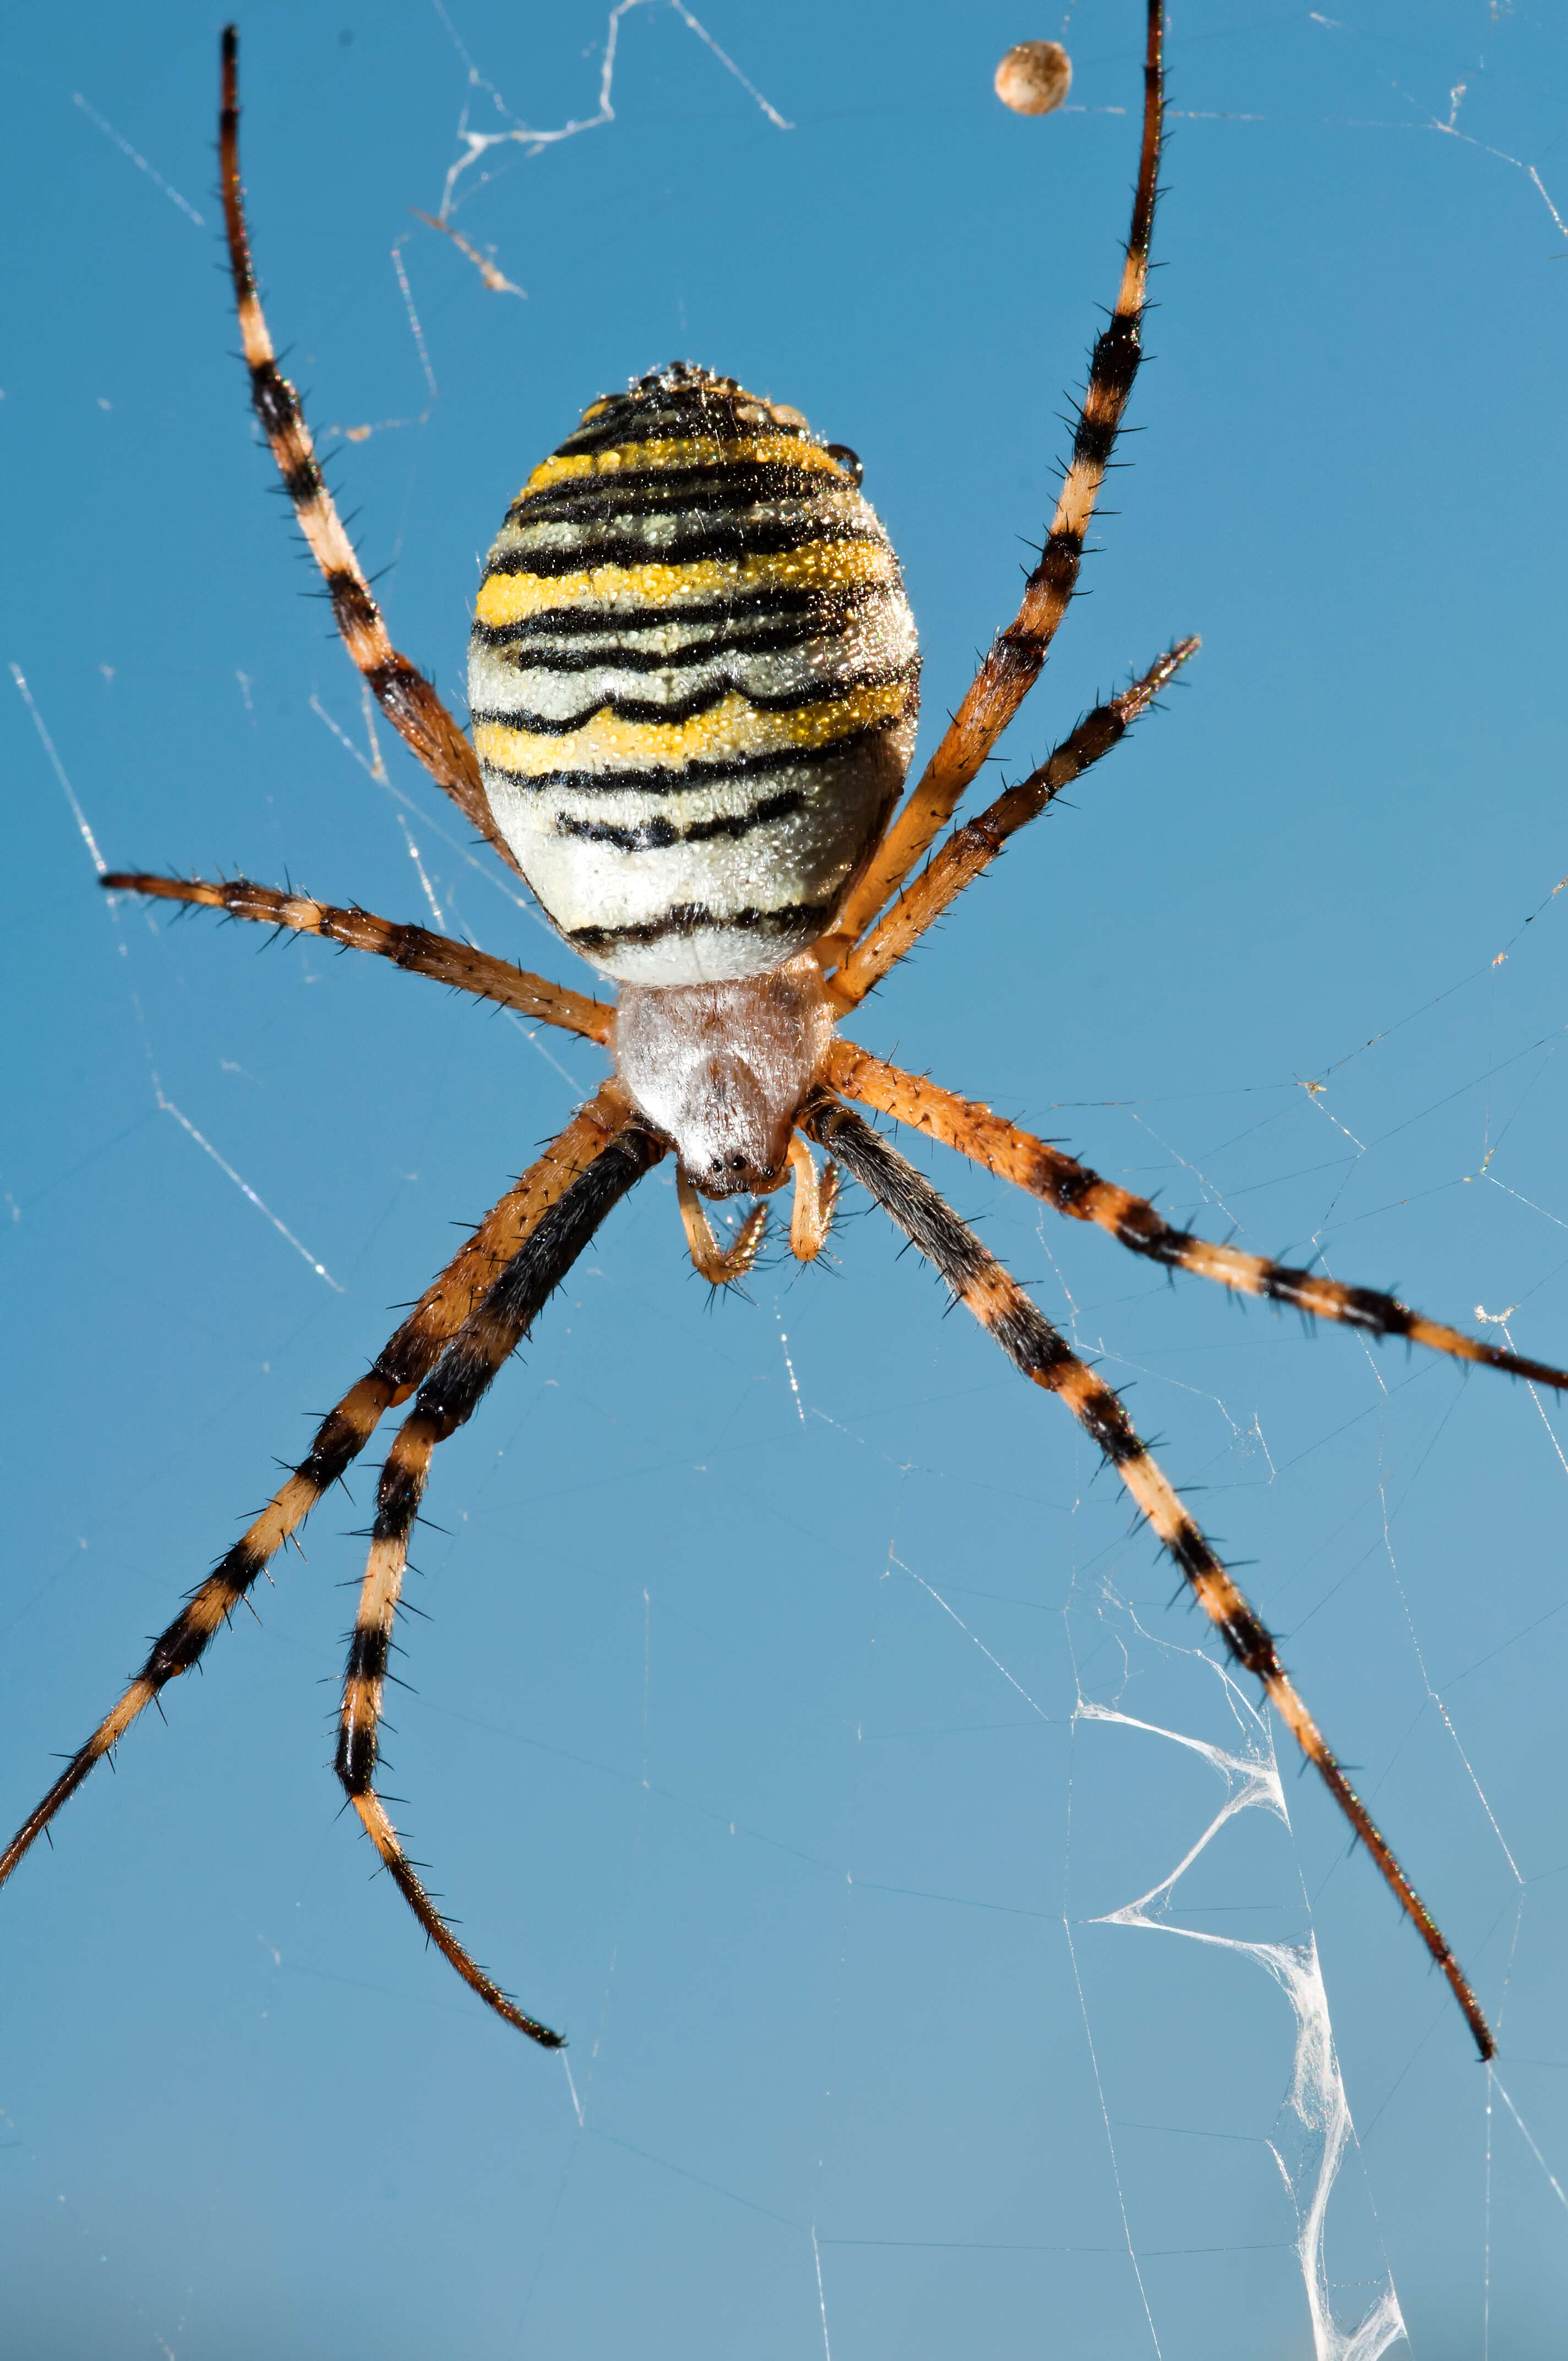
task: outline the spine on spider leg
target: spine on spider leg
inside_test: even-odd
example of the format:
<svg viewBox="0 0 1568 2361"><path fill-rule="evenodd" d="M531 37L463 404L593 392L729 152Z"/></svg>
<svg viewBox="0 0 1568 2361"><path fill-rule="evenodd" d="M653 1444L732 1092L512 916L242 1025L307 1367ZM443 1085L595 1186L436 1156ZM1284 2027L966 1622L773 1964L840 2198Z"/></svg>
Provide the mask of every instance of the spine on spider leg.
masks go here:
<svg viewBox="0 0 1568 2361"><path fill-rule="evenodd" d="M231 274L254 411L271 451L304 538L323 577L336 622L350 655L400 733L467 818L510 859L495 834L472 748L417 668L393 647L376 601L324 481L297 390L280 369L258 291L250 251L238 158L238 30L231 24L223 30L220 129L220 176Z"/></svg>
<svg viewBox="0 0 1568 2361"><path fill-rule="evenodd" d="M1495 2044L1484 2014L1446 1939L1333 1756L1279 1662L1277 1644L1135 1430L1116 1392L1082 1362L1020 1287L922 1177L850 1109L821 1100L807 1110L803 1126L866 1186L1025 1377L1060 1397L1118 1475L1238 1665L1258 1678L1375 1861L1450 1985L1484 2059L1493 2056Z"/></svg>

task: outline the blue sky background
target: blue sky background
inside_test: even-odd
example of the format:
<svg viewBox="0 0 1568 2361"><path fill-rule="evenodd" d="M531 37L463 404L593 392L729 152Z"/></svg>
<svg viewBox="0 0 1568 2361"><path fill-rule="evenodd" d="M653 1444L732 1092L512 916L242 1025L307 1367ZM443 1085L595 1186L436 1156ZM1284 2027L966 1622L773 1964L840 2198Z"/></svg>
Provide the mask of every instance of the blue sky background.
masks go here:
<svg viewBox="0 0 1568 2361"><path fill-rule="evenodd" d="M371 1466L0 1899L0 2213L8 2344L37 2359L1312 2354L1288 2166L1294 2018L1255 1956L1095 1922L1162 1879L1226 1793L1204 1755L1144 1730L1073 1717L1080 1698L1231 1751L1257 1742L1068 1420L1023 1384L851 1195L831 1263L709 1307L684 1257L666 1173L619 1212L483 1414L441 1453L388 1784L480 1955L564 2026L576 2100L561 2066L501 2030L422 1951L325 1766ZM1001 863L853 1029L1003 1107L1211 1232L1269 1251L1321 1248L1334 1271L1469 1323L1478 1303L1525 1349L1568 1358L1563 509L1568 43L1560 9L1375 4L1335 22L1270 0L1190 0L1173 36L1159 304L1104 543L1007 745L1014 772L1169 638L1204 635L1187 683L1077 795ZM650 3L622 24L615 122L466 180L456 223L527 298L488 292L471 264L409 214L436 209L466 99L497 128L438 10L258 5L244 19L244 133L252 224L274 323L384 592L395 638L456 693L477 560L525 473L583 405L652 364L686 354L799 406L865 462L903 557L926 653L931 736L1011 610L1064 431L1055 422L1110 297L1136 148L1139 10L1079 0L1074 112L1023 123L991 93L1014 39L1059 29L986 0L960 10L706 2L701 21L793 128L773 124L673 9ZM370 961L111 912L22 698L1 674L8 885L3 1783L14 1819L453 1244L593 1083L598 1064ZM1343 2331L1392 2276L1416 2352L1560 2350L1568 2224L1568 1813L1562 1713L1567 1471L1552 1402L1166 1284L1089 1233L927 1150L920 1158L1135 1412L1287 1637L1288 1655L1502 2032L1497 2087L1330 1806L1282 1755L1289 1823L1239 1813L1179 1882L1169 1923L1248 1943L1316 1938L1356 2132L1329 2207L1328 2268ZM0 655L20 666L106 858L221 868L429 921L570 979L572 963L382 731L370 776L356 684L311 588L245 409L212 195L217 17L171 0L157 11L69 4L13 19L2 53L9 564ZM454 24L517 119L551 127L594 112L605 10L465 0Z"/></svg>

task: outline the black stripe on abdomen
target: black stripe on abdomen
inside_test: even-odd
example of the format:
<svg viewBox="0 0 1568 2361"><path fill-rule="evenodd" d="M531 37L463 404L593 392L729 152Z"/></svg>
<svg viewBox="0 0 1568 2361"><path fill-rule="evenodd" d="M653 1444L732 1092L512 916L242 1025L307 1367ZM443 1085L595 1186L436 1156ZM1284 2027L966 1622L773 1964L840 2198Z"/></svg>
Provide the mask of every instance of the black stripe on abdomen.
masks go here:
<svg viewBox="0 0 1568 2361"><path fill-rule="evenodd" d="M553 771L532 776L515 773L491 763L483 766L488 779L531 793L553 789L592 794L616 793L656 797L686 792L740 777L759 776L784 770L824 767L845 755L861 752L874 740L905 722L906 713L887 716L818 747L787 747L713 761L694 761L679 766L640 769L605 767L589 771Z"/></svg>
<svg viewBox="0 0 1568 2361"><path fill-rule="evenodd" d="M700 394L677 392L663 401L624 396L614 397L595 424L580 428L555 448L556 457L572 456L617 446L630 440L707 439L721 443L756 435L760 431L776 434L789 430L759 420L755 398L739 392L731 397L705 387Z"/></svg>
<svg viewBox="0 0 1568 2361"><path fill-rule="evenodd" d="M738 840L761 827L795 815L806 807L806 795L799 789L790 789L764 798L746 812L712 817L679 829L663 817L633 826L583 819L565 812L555 815L554 832L587 841L604 843L629 853L668 849L675 845L724 840Z"/></svg>
<svg viewBox="0 0 1568 2361"><path fill-rule="evenodd" d="M677 508L706 513L728 510L740 514L759 505L818 500L824 492L841 495L852 489L847 478L829 470L792 467L786 464L730 462L680 468L626 469L594 477L565 479L543 490L521 493L509 511L506 522L516 525L652 513Z"/></svg>
<svg viewBox="0 0 1568 2361"><path fill-rule="evenodd" d="M495 723L533 735L566 735L582 729L601 712L631 723L681 723L714 709L733 693L757 712L788 712L812 706L841 701L861 691L917 676L920 662L916 659L839 677L815 677L787 690L768 693L750 690L743 682L727 673L681 699L667 701L630 698L616 695L602 697L572 716L556 718L508 708L472 708L472 723Z"/></svg>
<svg viewBox="0 0 1568 2361"><path fill-rule="evenodd" d="M817 904L793 904L767 911L749 906L732 914L715 913L706 903L677 904L656 919L609 928L585 928L565 930L565 940L589 956L601 955L621 946L646 946L673 936L689 937L703 932L773 930L792 935L807 927L821 931L842 898L837 894Z"/></svg>
<svg viewBox="0 0 1568 2361"><path fill-rule="evenodd" d="M616 535L600 540L586 536L567 545L500 549L491 555L486 579L515 574L547 579L613 566L638 567L652 564L674 567L693 564L790 554L803 546L857 542L885 549L883 536L868 527L813 516L788 520L715 521L695 533L656 543L641 537Z"/></svg>
<svg viewBox="0 0 1568 2361"><path fill-rule="evenodd" d="M888 598L888 586L872 582L829 590L808 587L747 589L725 599L610 614L599 608L576 606L546 609L511 623L495 626L475 620L472 640L492 650L539 639L596 639L605 643L602 652L546 649L529 656L529 666L565 671L602 664L626 669L652 669L700 661L712 653L783 650L836 631L859 609ZM683 631L715 626L712 638L686 642L672 653L623 646L622 635L678 628ZM746 628L755 620L762 628Z"/></svg>

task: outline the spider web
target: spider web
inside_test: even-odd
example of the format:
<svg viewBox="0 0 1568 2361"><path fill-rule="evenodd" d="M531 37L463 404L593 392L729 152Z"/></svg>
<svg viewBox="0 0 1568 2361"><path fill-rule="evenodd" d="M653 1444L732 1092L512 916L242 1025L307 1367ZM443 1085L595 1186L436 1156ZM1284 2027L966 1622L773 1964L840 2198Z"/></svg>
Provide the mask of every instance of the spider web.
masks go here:
<svg viewBox="0 0 1568 2361"><path fill-rule="evenodd" d="M27 2053L9 2060L0 2191L25 2258L10 2307L27 2351L1541 2356L1557 2349L1567 2230L1561 1413L1529 1392L1245 1310L921 1157L1129 1404L1241 1573L1479 1989L1503 2042L1494 2070L1327 1808L1177 1602L1125 1503L1051 1407L957 1318L850 1193L829 1268L759 1271L750 1302L710 1306L685 1271L667 1172L609 1227L474 1428L438 1459L394 1715L398 1808L479 1952L572 2047L521 2056L422 1959L333 1817L323 1720L370 1476L0 1903L0 1972ZM1015 768L1175 630L1202 630L1203 655L1134 746L1052 818L850 1030L1064 1137L1209 1234L1306 1259L1559 1358L1567 1321L1558 780L1552 679L1560 468L1546 389L1560 380L1568 57L1552 27L1498 6L1181 12L1174 27L1169 194L1154 341L1106 553L1009 750ZM564 976L570 963L514 881L473 845L292 604L208 280L211 26L146 36L82 6L33 27L10 64L22 307L36 329L4 389L31 555L9 615L16 1116L5 1178L15 1334L5 1791L19 1812L318 1410L599 1069L587 1046L293 943L251 969L256 945L90 896L93 865L166 859L360 899ZM289 9L245 32L247 170L266 286L400 642L451 692L473 565L522 470L602 387L674 351L787 398L868 459L868 488L899 542L927 661L931 715L1002 615L1009 541L1047 500L1056 390L1070 377L1121 235L1134 132L1137 10L1083 4L1066 27L1073 104L1053 122L999 121L990 65L1022 33L998 10L786 19L664 0L539 13L443 5L340 23Z"/></svg>

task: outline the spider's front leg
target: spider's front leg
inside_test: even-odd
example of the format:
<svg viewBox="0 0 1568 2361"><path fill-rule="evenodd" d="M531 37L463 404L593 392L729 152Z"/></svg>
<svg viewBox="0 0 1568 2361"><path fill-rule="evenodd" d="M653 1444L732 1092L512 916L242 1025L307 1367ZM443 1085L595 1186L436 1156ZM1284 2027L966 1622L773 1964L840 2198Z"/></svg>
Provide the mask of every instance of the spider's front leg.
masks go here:
<svg viewBox="0 0 1568 2361"><path fill-rule="evenodd" d="M323 577L337 625L351 657L391 722L433 778L512 870L519 865L492 816L474 749L429 680L392 644L384 619L323 478L298 391L280 369L258 290L250 247L238 154L238 35L231 24L224 28L221 49L220 176L229 262L243 348L251 383L252 404L309 549Z"/></svg>
<svg viewBox="0 0 1568 2361"><path fill-rule="evenodd" d="M1028 577L1019 611L989 652L919 781L894 818L850 897L824 950L825 963L848 952L902 885L943 828L1035 683L1076 588L1087 534L1138 368L1161 149L1164 100L1162 0L1147 0L1142 149L1124 268L1113 315L1095 342L1070 456L1039 562Z"/></svg>
<svg viewBox="0 0 1568 2361"><path fill-rule="evenodd" d="M562 2037L521 2010L459 1942L409 1861L399 1835L374 1787L385 1679L411 1533L435 1447L471 1417L499 1371L616 1202L666 1151L626 1110L620 1131L554 1202L456 1334L424 1383L389 1454L378 1482L375 1524L347 1661L336 1761L337 1775L383 1862L428 1936L477 1995L507 2022L546 2047L560 2046Z"/></svg>

